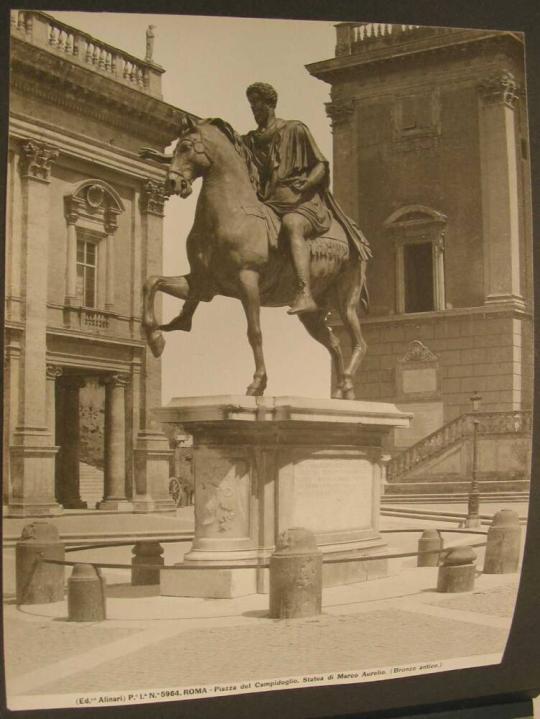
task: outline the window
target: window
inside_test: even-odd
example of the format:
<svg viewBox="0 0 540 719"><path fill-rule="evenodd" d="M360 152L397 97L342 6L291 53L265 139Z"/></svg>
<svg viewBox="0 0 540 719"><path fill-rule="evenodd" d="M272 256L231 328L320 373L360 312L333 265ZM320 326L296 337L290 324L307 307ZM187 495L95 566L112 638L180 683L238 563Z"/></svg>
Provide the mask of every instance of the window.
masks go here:
<svg viewBox="0 0 540 719"><path fill-rule="evenodd" d="M82 305L88 307L97 307L97 247L95 242L91 240L78 238L77 241L77 260L76 265L77 269L76 286L77 296Z"/></svg>
<svg viewBox="0 0 540 719"><path fill-rule="evenodd" d="M423 242L404 245L404 283L405 305L404 309L405 313L434 311L433 251L431 242Z"/></svg>
<svg viewBox="0 0 540 719"><path fill-rule="evenodd" d="M444 275L444 246L447 220L443 214L425 206L415 205L405 207L392 213L384 223L386 230L390 235L394 247L395 257L395 312L400 313L413 313L445 310L446 305Z"/></svg>

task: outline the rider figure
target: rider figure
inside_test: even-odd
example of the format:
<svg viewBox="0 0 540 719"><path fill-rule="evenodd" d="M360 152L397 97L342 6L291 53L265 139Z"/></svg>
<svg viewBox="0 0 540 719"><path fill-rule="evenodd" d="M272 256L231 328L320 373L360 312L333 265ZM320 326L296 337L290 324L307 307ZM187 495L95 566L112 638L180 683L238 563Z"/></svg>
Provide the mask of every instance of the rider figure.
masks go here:
<svg viewBox="0 0 540 719"><path fill-rule="evenodd" d="M306 240L311 237L321 236L330 229L332 217L330 210L325 201L329 180L328 162L320 151L307 127L299 121L286 121L276 117L277 93L271 85L264 83L254 83L247 88L246 94L258 127L243 137L244 142L250 150L259 173L259 198L277 212L281 219L281 234L290 249L297 278L298 290L288 314L297 314L317 311L318 307L312 296L310 284L310 250Z"/></svg>

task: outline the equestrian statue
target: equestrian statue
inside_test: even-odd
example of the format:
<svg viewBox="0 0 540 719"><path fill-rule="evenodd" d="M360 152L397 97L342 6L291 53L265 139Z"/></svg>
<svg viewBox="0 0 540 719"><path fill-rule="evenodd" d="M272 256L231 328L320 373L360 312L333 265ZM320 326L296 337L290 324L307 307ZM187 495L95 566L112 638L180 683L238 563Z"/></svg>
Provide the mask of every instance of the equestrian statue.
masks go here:
<svg viewBox="0 0 540 719"><path fill-rule="evenodd" d="M354 399L353 379L366 351L359 316L361 306L367 311L366 265L372 253L364 234L343 212L329 190L329 167L307 127L299 121L286 121L276 117L277 92L265 82L249 85L246 93L257 125L256 129L241 137L227 122L217 118L195 122L188 114L183 117L180 135L172 157L146 147L141 149L140 156L168 165L165 193L186 198L191 194L193 181L201 176L202 185L197 204L194 223L187 239L187 252L191 272L182 276L151 276L143 286L143 328L153 354L160 357L165 344L163 333L174 330L190 331L193 316L199 302L221 295L240 299L246 313L248 338L254 354L255 374L247 389L247 395L263 395L267 382L260 322L260 306L289 306L288 314L296 314L311 336L327 348L334 364L337 382L332 397L340 399ZM184 300L181 312L167 324L159 324L154 314L154 296L159 291ZM338 339L327 321L330 310L337 310L351 339L351 356L346 364Z"/></svg>

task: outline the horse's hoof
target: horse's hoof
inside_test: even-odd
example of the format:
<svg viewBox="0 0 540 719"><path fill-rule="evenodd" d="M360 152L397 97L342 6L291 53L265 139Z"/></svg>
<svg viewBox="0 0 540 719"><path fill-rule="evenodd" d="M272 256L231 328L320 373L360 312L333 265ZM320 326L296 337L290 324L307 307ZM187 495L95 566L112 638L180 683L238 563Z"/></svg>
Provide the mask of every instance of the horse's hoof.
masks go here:
<svg viewBox="0 0 540 719"><path fill-rule="evenodd" d="M258 380L254 380L247 388L246 393L247 396L263 396L265 390L267 385L266 377Z"/></svg>
<svg viewBox="0 0 540 719"><path fill-rule="evenodd" d="M349 400L354 400L356 399L355 394L355 392L353 388L352 388L345 390L344 397L344 399Z"/></svg>
<svg viewBox="0 0 540 719"><path fill-rule="evenodd" d="M341 388L337 388L332 395L332 399L343 399L343 391Z"/></svg>
<svg viewBox="0 0 540 719"><path fill-rule="evenodd" d="M264 388L262 387L254 387L251 385L247 387L246 394L248 396L263 396L264 392Z"/></svg>
<svg viewBox="0 0 540 719"><path fill-rule="evenodd" d="M147 341L152 353L154 357L158 358L162 355L165 344L165 340L160 330L153 330L147 333Z"/></svg>

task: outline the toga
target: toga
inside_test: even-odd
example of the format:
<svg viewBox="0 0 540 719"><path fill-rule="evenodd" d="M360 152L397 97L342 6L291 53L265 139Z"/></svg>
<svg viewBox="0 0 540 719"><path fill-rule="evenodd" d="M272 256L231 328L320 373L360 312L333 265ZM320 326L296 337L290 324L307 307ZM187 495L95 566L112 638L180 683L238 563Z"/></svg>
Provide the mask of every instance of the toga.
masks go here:
<svg viewBox="0 0 540 719"><path fill-rule="evenodd" d="M357 226L345 215L328 189L329 181L328 162L317 146L308 128L299 121L276 120L275 124L263 131L253 130L242 137L243 143L248 150L258 175L258 195L262 202L269 206L281 217L287 213L294 212L302 215L309 221L314 236L321 236L329 231L333 217L339 222L345 231L350 243L357 251L361 259L371 258L371 252L367 240ZM294 180L306 180L311 171L318 163L324 163L327 169L324 180L320 185L299 193L291 186Z"/></svg>

